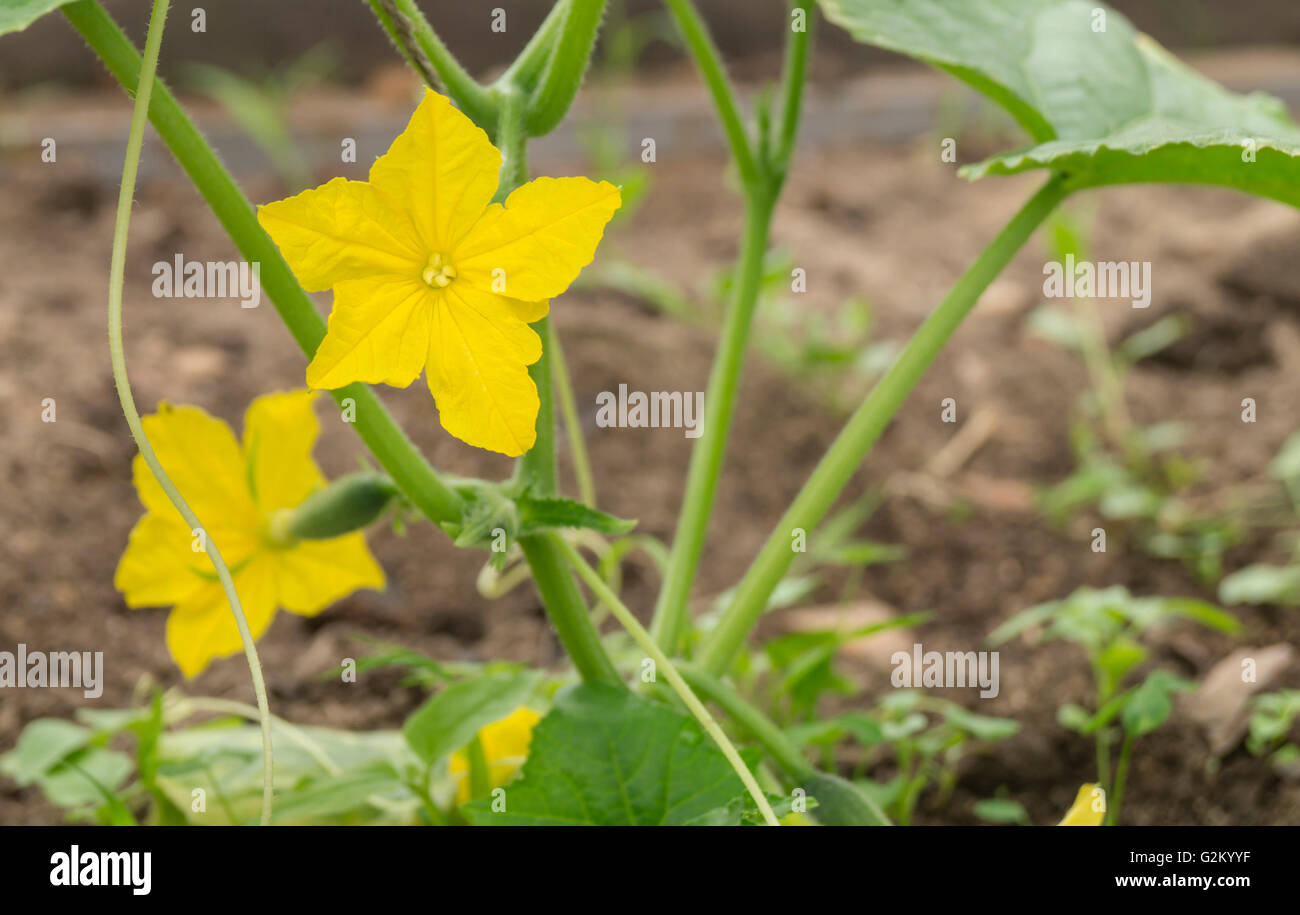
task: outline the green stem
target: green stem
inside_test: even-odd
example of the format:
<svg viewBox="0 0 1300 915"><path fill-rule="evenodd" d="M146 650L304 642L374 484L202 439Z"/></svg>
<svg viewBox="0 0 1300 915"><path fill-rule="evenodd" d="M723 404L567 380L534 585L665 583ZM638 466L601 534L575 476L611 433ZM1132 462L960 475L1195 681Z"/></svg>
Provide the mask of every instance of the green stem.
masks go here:
<svg viewBox="0 0 1300 915"><path fill-rule="evenodd" d="M714 630L705 637L697 661L705 671L719 677L727 671L796 554L791 549L791 533L798 528L810 533L824 516L933 360L990 284L1070 190L1062 176L1053 176L1020 210L989 245L912 337L892 366L852 416L786 512L735 591L734 597Z"/></svg>
<svg viewBox="0 0 1300 915"><path fill-rule="evenodd" d="M588 506L594 507L596 503L594 479L568 370L558 334L553 324L548 324L547 346L551 349L553 365L553 381L571 450L575 476L581 501Z"/></svg>
<svg viewBox="0 0 1300 915"><path fill-rule="evenodd" d="M527 135L524 124L525 112L525 100L520 91L512 87L493 90L497 106L496 118L494 122L482 125L488 130L503 156L498 188L493 202L504 202L510 193L529 180L529 169L527 159Z"/></svg>
<svg viewBox="0 0 1300 915"><path fill-rule="evenodd" d="M252 206L165 85L158 82L149 109L149 119L247 261L261 263L260 282L299 346L308 357L314 354L325 334L326 324L259 223ZM413 505L435 522L460 520L462 500L444 484L367 385L354 384L331 392L337 402L354 412L356 432ZM134 46L96 0L80 0L62 7L62 12L128 93L134 93L140 70L140 57Z"/></svg>
<svg viewBox="0 0 1300 915"><path fill-rule="evenodd" d="M585 604L562 553L551 540L539 535L520 538L519 542L530 567L535 584L562 645L583 680L601 682L621 687L626 687L605 650Z"/></svg>
<svg viewBox="0 0 1300 915"><path fill-rule="evenodd" d="M520 537L520 543L542 602L564 648L583 679L625 686L605 649L580 592L562 556L545 537ZM541 356L528 370L538 390L539 404L534 445L516 464L514 486L538 497L553 497L558 491L554 390L552 376L553 348L545 344L552 336L549 317L534 325L544 343ZM501 200L529 179L526 158L527 133L523 128L522 96L515 89L498 90L501 103L495 132L504 158L497 196Z"/></svg>
<svg viewBox="0 0 1300 915"><path fill-rule="evenodd" d="M753 317L760 290L773 212L781 191L797 132L805 81L810 31L792 32L785 54L784 97L778 148L770 160L765 136L760 148L762 158L757 158L750 138L740 118L737 102L707 28L690 0L666 0L670 10L710 90L745 189L745 227L740 257L736 269L735 294L728 312L706 392L704 428L700 440L694 446L669 565L653 616L652 633L671 653L677 650L690 624L689 597L706 538ZM812 0L799 0L806 12Z"/></svg>
<svg viewBox="0 0 1300 915"><path fill-rule="evenodd" d="M791 31L788 37L783 76L783 102L778 143L773 158L774 171L783 179L795 146L806 79L808 52L814 19L813 0L798 0L793 7L804 11L806 27L803 31Z"/></svg>
<svg viewBox="0 0 1300 915"><path fill-rule="evenodd" d="M816 770L800 751L762 711L746 701L724 682L688 664L680 664L678 670L684 680L698 695L718 705L732 720L755 738L790 777L797 780L812 776Z"/></svg>
<svg viewBox="0 0 1300 915"><path fill-rule="evenodd" d="M1110 740L1108 727L1103 725L1095 732L1095 746L1098 784L1109 798L1111 787L1111 773L1109 744ZM1105 687L1109 678L1098 660L1092 662L1094 681L1097 685L1097 710L1104 709L1112 699L1115 690Z"/></svg>
<svg viewBox="0 0 1300 915"><path fill-rule="evenodd" d="M371 7L382 26L405 58L432 89L442 88L472 120L481 125L493 121L494 111L489 93L468 74L441 40L413 0L369 0Z"/></svg>
<svg viewBox="0 0 1300 915"><path fill-rule="evenodd" d="M493 85L498 86L512 86L531 93L548 62L559 31L565 20L571 0L557 0L545 19L515 60Z"/></svg>
<svg viewBox="0 0 1300 915"><path fill-rule="evenodd" d="M569 110L585 75L603 15L606 0L569 0L558 38L553 40L550 54L537 86L531 92L527 109L526 128L529 135L535 137L543 136L555 129Z"/></svg>
<svg viewBox="0 0 1300 915"><path fill-rule="evenodd" d="M1113 791L1108 799L1106 818L1106 823L1113 826L1118 825L1134 742L1133 734L1126 732L1124 739L1121 746L1120 757L1117 765Z"/></svg>
<svg viewBox="0 0 1300 915"><path fill-rule="evenodd" d="M711 93L737 166L742 183L746 188L758 185L762 177L749 134L741 118L735 95L721 61L720 55L702 18L690 0L665 0L668 7Z"/></svg>
<svg viewBox="0 0 1300 915"><path fill-rule="evenodd" d="M122 333L122 313L125 258L132 204L146 121L169 0L154 0L128 138L115 222L110 268L108 318L110 351L114 381L125 418L140 452L154 477L191 529L206 530L204 525L175 486L160 462L143 428L131 389L126 367ZM273 763L270 711L261 667L255 644L231 575L214 539L208 538L206 551L224 591L236 623L250 670L260 718L263 754L263 789L261 823L266 826L271 820L273 798Z"/></svg>
<svg viewBox="0 0 1300 915"><path fill-rule="evenodd" d="M682 504L664 584L660 591L651 629L658 642L671 652L676 652L689 625L689 596L706 537L725 452L727 439L760 286L772 212L772 201L763 196L747 204L744 240L738 268L736 292L725 321L720 346L713 365L705 397L705 414L702 434L693 449Z"/></svg>
<svg viewBox="0 0 1300 915"><path fill-rule="evenodd" d="M714 741L740 778L762 814L767 825L776 827L779 823L763 791L731 742L661 648L601 577L581 556L574 547L553 533L548 539L578 573L598 599L603 602L642 650L652 659L672 688Z"/></svg>

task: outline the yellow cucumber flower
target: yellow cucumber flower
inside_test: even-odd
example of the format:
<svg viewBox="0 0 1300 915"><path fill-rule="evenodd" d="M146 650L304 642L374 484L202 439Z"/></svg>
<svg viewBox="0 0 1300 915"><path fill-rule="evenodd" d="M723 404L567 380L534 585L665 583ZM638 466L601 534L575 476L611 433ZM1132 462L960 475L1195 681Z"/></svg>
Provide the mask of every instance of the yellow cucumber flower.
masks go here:
<svg viewBox="0 0 1300 915"><path fill-rule="evenodd" d="M359 532L332 539L295 541L281 534L274 523L327 482L310 455L320 427L312 410L313 392L301 391L260 396L246 411L242 448L229 426L197 407L160 404L158 413L143 418L143 428L166 472L206 527L193 532L151 474L142 456L137 455L132 466L135 486L147 513L136 523L115 574L115 585L129 607L172 606L165 633L171 656L187 677L195 677L214 659L237 653L243 648L227 599L205 552L208 541L215 542L230 569L254 639L266 631L278 607L309 616L359 588L383 588L384 576Z"/></svg>
<svg viewBox="0 0 1300 915"><path fill-rule="evenodd" d="M528 754L533 728L541 718L529 708L521 706L508 716L482 728L478 734L488 764L490 784L493 788L502 786L511 779L523 764ZM449 759L449 773L458 779L457 802L461 804L468 802L471 798L468 758L463 751L458 751Z"/></svg>
<svg viewBox="0 0 1300 915"><path fill-rule="evenodd" d="M306 290L335 292L327 333L306 371L310 388L335 389L357 381L407 387L424 370L445 430L470 444L516 457L533 447L539 398L526 367L540 359L543 342L529 325L547 316L550 298L562 294L591 260L608 221L622 203L618 187L584 178L538 178L511 192L503 204L490 203L498 188L502 157L484 132L440 95L428 90L406 128L373 164L366 182L335 178L321 186L258 208L258 218Z"/></svg>
<svg viewBox="0 0 1300 915"><path fill-rule="evenodd" d="M1088 783L1081 786L1072 805L1057 826L1103 826L1107 807L1104 789L1093 783Z"/></svg>

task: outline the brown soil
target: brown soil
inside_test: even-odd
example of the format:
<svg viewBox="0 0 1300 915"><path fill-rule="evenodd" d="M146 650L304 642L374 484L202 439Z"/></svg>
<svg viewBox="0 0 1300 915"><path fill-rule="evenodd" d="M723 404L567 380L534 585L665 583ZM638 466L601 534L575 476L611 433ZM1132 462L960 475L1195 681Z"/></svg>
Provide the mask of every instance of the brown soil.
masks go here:
<svg viewBox="0 0 1300 915"><path fill-rule="evenodd" d="M183 684L163 645L164 611L128 611L112 587L112 570L140 509L130 482L132 447L113 392L104 333L104 304L115 190L71 157L54 169L14 157L3 182L0 290L0 394L7 422L0 449L4 496L0 524L0 644L104 650L107 682L99 708L126 704L143 676L166 685ZM974 649L998 622L1034 602L1065 595L1078 586L1122 584L1139 594L1210 595L1184 567L1136 553L1116 526L1105 555L1089 550L1090 516L1057 527L1024 506L1025 487L1053 483L1069 472L1068 425L1086 377L1079 362L1027 332L1023 316L1039 303L1043 249L1036 240L1018 257L927 375L862 469L850 495L918 469L963 427L940 422L940 400L956 397L960 420L996 410L998 427L950 482L969 497L962 519L907 492L893 496L869 523L867 536L907 545L908 561L867 571L865 590L900 612L937 611L919 634L929 649ZM1193 337L1130 376L1129 405L1138 422L1185 421L1212 488L1257 475L1300 419L1300 299L1293 276L1300 216L1280 205L1208 189L1143 187L1097 193L1096 258L1151 260L1157 296L1148 314L1112 301L1101 308L1111 334L1176 310L1191 317ZM966 185L925 141L906 147L813 148L801 156L776 222L775 237L808 272L807 308L825 310L858 293L875 303L879 338L903 340L1040 180L1036 176ZM562 655L534 593L526 586L492 603L474 588L483 553L453 551L441 532L417 523L403 536L377 531L371 541L391 583L386 593L358 593L312 621L281 613L261 644L274 710L290 720L350 728L396 727L423 697L392 674L368 675L352 686L319 677L365 649L357 635L397 642L440 658L509 659L558 666ZM182 250L187 260L230 259L234 250L190 186L161 169L138 188L126 287L126 340L136 398L147 409L161 399L198 404L238 426L246 403L261 392L301 385L304 362L269 304L245 311L234 302L152 298L149 265ZM596 429L595 394L623 383L640 390L704 389L713 338L623 294L576 291L554 304L597 472L601 506L665 540L671 536L691 442L677 430ZM756 355L749 360L697 594L714 594L735 582L841 422ZM979 710L1020 719L1022 733L964 767L960 789L943 809L921 808L923 823L972 823L972 802L1005 787L1040 823L1053 821L1092 772L1092 746L1054 723L1058 704L1087 700L1090 687L1083 656L1068 646L1016 643L1002 650L1002 695ZM1124 809L1132 824L1300 824L1300 790L1239 749L1213 772L1204 737L1183 715L1141 744ZM647 204L603 248L695 290L735 255L741 206L724 184L722 157L660 155ZM464 446L441 431L425 387L381 394L436 466L458 473L504 477L509 463ZM13 690L0 697L0 751L37 716L69 716L84 701L70 690ZM1197 677L1238 642L1182 628L1162 638L1156 657L1185 676ZM1241 645L1300 640L1300 613L1246 607ZM362 448L325 405L318 458L331 475L353 469ZM49 823L58 817L37 793L0 781L0 823ZM248 700L248 674L241 658L216 663L186 690ZM624 588L631 607L648 616L657 582L652 566L635 559ZM1280 556L1258 538L1230 555L1229 568ZM537 171L577 174L585 165L571 158L536 161ZM887 672L867 664L857 671L875 694L888 687ZM245 182L255 201L282 195L269 180ZM1259 402L1259 423L1242 425L1239 402L1249 395ZM40 422L44 397L57 399L57 423ZM151 141L145 155L158 162L164 150ZM834 600L833 581L817 600Z"/></svg>

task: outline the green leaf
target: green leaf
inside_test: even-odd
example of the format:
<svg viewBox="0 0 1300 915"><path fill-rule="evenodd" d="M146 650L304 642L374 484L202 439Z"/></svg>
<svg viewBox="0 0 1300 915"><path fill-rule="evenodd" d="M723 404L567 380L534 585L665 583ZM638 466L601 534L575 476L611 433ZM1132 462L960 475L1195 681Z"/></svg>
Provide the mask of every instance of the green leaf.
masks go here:
<svg viewBox="0 0 1300 915"><path fill-rule="evenodd" d="M974 812L977 817L986 822L998 824L1010 824L1029 825L1031 821L1027 812L1023 806L1015 800L1003 798L989 798L977 802L974 806Z"/></svg>
<svg viewBox="0 0 1300 915"><path fill-rule="evenodd" d="M572 500L559 498L539 499L524 496L517 499L521 535L528 535L552 528L581 528L590 529L606 535L617 535L626 533L636 527L637 521L621 519Z"/></svg>
<svg viewBox="0 0 1300 915"><path fill-rule="evenodd" d="M993 741L1009 738L1018 732L1020 727L1019 723L1012 719L977 714L955 705L946 708L944 712L945 717L950 724L978 739Z"/></svg>
<svg viewBox="0 0 1300 915"><path fill-rule="evenodd" d="M1151 673L1143 683L1134 690L1124 707L1121 720L1125 729L1134 737L1141 737L1159 728L1168 718L1172 710L1172 693L1193 690L1196 684L1162 670L1158 670Z"/></svg>
<svg viewBox="0 0 1300 915"><path fill-rule="evenodd" d="M1256 697L1252 704L1252 712L1249 722L1249 734L1247 738L1247 747L1253 755L1261 755L1286 738L1300 714L1300 690L1282 690L1277 692L1264 694Z"/></svg>
<svg viewBox="0 0 1300 915"><path fill-rule="evenodd" d="M1148 652L1142 645L1128 638L1121 637L1116 639L1104 648L1097 657L1096 662L1107 681L1103 687L1103 693L1109 696L1130 671L1146 659Z"/></svg>
<svg viewBox="0 0 1300 915"><path fill-rule="evenodd" d="M820 0L827 17L860 40L918 58L961 79L1006 108L1039 145L962 168L968 179L1046 167L1071 175L1073 188L1140 182L1184 182L1223 185L1300 206L1300 132L1280 101L1262 94L1236 95L1194 72L1132 26L1119 12L1092 0ZM1095 13L1105 15L1103 29Z"/></svg>
<svg viewBox="0 0 1300 915"><path fill-rule="evenodd" d="M0 771L14 779L20 785L27 785L44 775L70 755L86 746L93 735L90 731L75 724L58 719L40 719L29 724L22 732L14 749L0 757Z"/></svg>
<svg viewBox="0 0 1300 915"><path fill-rule="evenodd" d="M1074 703L1066 703L1058 708L1057 715L1057 721L1063 728L1084 734L1093 716L1083 707Z"/></svg>
<svg viewBox="0 0 1300 915"><path fill-rule="evenodd" d="M832 565L863 566L900 561L906 557L906 548L900 545L881 543L865 540L858 540L840 545L831 550L824 556L823 561Z"/></svg>
<svg viewBox="0 0 1300 915"><path fill-rule="evenodd" d="M742 783L722 754L689 717L613 686L591 683L571 687L557 695L553 709L535 727L521 779L505 788L505 810L494 813L492 799L477 800L460 808L473 825L678 825L688 823L730 804L745 792Z"/></svg>
<svg viewBox="0 0 1300 915"><path fill-rule="evenodd" d="M275 823L293 823L336 816L370 806L370 798L407 790L391 767L382 764L372 769L329 775L314 779L277 798L274 816Z"/></svg>
<svg viewBox="0 0 1300 915"><path fill-rule="evenodd" d="M403 733L412 750L427 764L460 749L470 742L481 728L508 716L525 701L536 685L539 675L533 672L491 674L454 684L445 688L419 708L404 724Z"/></svg>
<svg viewBox="0 0 1300 915"><path fill-rule="evenodd" d="M40 787L52 804L67 808L72 808L91 804L98 805L115 800L114 794L128 778L134 767L130 757L120 752L91 747L83 753L78 754L39 778Z"/></svg>
<svg viewBox="0 0 1300 915"><path fill-rule="evenodd" d="M38 18L72 1L73 0L0 0L0 36L13 32L22 31Z"/></svg>
<svg viewBox="0 0 1300 915"><path fill-rule="evenodd" d="M1255 564L1242 569L1225 577L1219 585L1219 599L1226 604L1269 604L1292 605L1300 604L1300 566L1277 567L1265 564Z"/></svg>

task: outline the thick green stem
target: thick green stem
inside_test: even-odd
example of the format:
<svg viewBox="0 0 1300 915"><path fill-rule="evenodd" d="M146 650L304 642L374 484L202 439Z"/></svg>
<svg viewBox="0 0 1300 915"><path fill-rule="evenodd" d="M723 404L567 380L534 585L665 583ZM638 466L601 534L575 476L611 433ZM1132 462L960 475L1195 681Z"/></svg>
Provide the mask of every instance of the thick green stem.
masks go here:
<svg viewBox="0 0 1300 915"><path fill-rule="evenodd" d="M720 118L743 185L747 187L757 186L762 176L749 134L741 118L735 95L721 61L720 55L702 18L690 0L665 0L668 7L709 89Z"/></svg>
<svg viewBox="0 0 1300 915"><path fill-rule="evenodd" d="M705 671L719 677L729 669L747 636L764 611L768 601L796 555L791 548L793 531L810 532L820 522L928 367L987 288L1031 236L1033 232L1070 191L1062 177L1055 176L1030 199L984 251L917 331L900 355L849 420L788 509L737 588L717 627L705 637L697 661Z"/></svg>
<svg viewBox="0 0 1300 915"><path fill-rule="evenodd" d="M724 325L720 347L715 358L705 398L705 421L701 438L694 447L670 562L655 610L651 632L670 653L676 651L689 627L689 597L707 534L750 330L761 285L772 217L785 178L796 137L805 82L810 31L792 31L786 46L783 103L777 148L773 151L764 134L757 155L741 119L736 99L707 28L690 0L665 0L711 92L745 190L745 227L740 257L735 273L735 294ZM808 13L811 0L800 0L798 6Z"/></svg>
<svg viewBox="0 0 1300 915"><path fill-rule="evenodd" d="M603 682L622 687L626 686L603 647L599 634L592 623L586 605L562 553L543 535L520 538L520 544L530 568L535 584L562 645L582 678L586 681Z"/></svg>
<svg viewBox="0 0 1300 915"><path fill-rule="evenodd" d="M654 662L674 691L713 740L736 772L762 814L768 826L780 825L763 791L731 742L661 648L600 576L581 556L574 547L553 533L548 539L583 579L596 597L606 606L637 644Z"/></svg>
<svg viewBox="0 0 1300 915"><path fill-rule="evenodd" d="M563 557L549 540L542 536L520 537L520 543L542 602L562 644L583 679L625 686L604 648L581 594ZM552 335L549 319L544 319L535 326L543 341L542 356L528 370L538 390L539 405L534 446L517 462L514 483L515 487L538 497L553 497L558 491L554 390L552 379L552 347L545 345ZM501 91L500 114L495 126L503 156L503 164L497 197L502 200L514 189L528 180L526 157L527 134L522 128L522 100L518 92L508 88Z"/></svg>
<svg viewBox="0 0 1300 915"><path fill-rule="evenodd" d="M247 261L260 263L260 282L298 344L308 358L314 354L325 334L327 325L259 224L252 206L165 85L158 82L149 109L149 119ZM354 384L331 392L350 417L360 437L413 505L435 522L460 520L461 500L443 482L402 431L373 392L366 385ZM134 93L140 70L140 55L97 0L81 0L63 7L62 12L128 93Z"/></svg>
<svg viewBox="0 0 1300 915"><path fill-rule="evenodd" d="M468 74L438 36L413 0L369 0L375 15L400 52L431 88L442 88L470 118L479 124L491 123L494 113L491 99L487 91Z"/></svg>
<svg viewBox="0 0 1300 915"><path fill-rule="evenodd" d="M569 110L585 75L603 15L606 0L569 0L558 36L553 42L549 58L537 84L530 94L525 123L528 134L534 137L544 136L556 128Z"/></svg>
<svg viewBox="0 0 1300 915"><path fill-rule="evenodd" d="M116 215L110 266L108 317L110 353L115 384L125 418L142 456L160 486L192 530L207 530L202 522L176 487L159 460L144 430L133 396L126 367L122 333L122 312L125 258L132 204L146 123L169 0L154 0L129 132ZM208 538L206 552L224 591L236 623L251 675L260 719L263 756L263 789L261 823L266 826L271 821L273 798L273 758L269 704L256 646L230 572L214 538Z"/></svg>
<svg viewBox="0 0 1300 915"><path fill-rule="evenodd" d="M652 626L656 640L670 652L676 652L689 624L689 597L708 529L751 326L761 284L773 203L764 195L748 202L742 252L737 268L735 294L725 321L722 339L714 361L705 396L705 415L702 433L693 450L681 510L664 583L660 592Z"/></svg>

